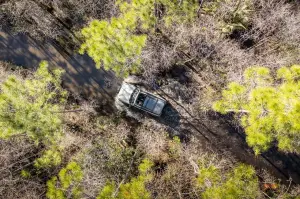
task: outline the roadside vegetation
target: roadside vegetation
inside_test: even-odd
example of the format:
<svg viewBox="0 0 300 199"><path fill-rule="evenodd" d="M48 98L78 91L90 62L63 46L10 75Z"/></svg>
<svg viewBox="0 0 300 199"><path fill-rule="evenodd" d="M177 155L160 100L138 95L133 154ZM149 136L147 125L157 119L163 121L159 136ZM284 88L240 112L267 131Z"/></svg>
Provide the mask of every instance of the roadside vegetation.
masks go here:
<svg viewBox="0 0 300 199"><path fill-rule="evenodd" d="M137 76L148 90L166 98L175 112L165 110L164 119L142 116L137 120L115 110L113 101L93 100L78 93L73 93L63 86L63 75L67 72L43 60L39 66L16 66L11 63L0 61L0 198L36 199L40 198L59 199L95 198L100 199L201 199L265 198L280 199L300 199L300 97L300 11L299 1L245 0L184 0L180 1L162 0L52 0L0 0L0 28L13 34L24 33L42 42L51 41L62 47L68 53L85 53L94 60L96 67L112 71L120 78L126 78L131 75Z"/></svg>

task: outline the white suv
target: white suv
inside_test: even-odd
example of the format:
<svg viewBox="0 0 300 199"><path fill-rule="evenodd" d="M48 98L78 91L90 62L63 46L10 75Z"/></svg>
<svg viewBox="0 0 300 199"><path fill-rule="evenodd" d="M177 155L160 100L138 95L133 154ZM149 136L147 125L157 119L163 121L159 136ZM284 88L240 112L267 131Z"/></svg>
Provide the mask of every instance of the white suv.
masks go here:
<svg viewBox="0 0 300 199"><path fill-rule="evenodd" d="M118 94L116 97L116 100L130 107L131 106L143 111L150 113L152 115L156 116L160 116L162 113L162 111L165 106L167 102L163 99L140 89L140 88L135 86L135 85L124 82L123 82Z"/></svg>

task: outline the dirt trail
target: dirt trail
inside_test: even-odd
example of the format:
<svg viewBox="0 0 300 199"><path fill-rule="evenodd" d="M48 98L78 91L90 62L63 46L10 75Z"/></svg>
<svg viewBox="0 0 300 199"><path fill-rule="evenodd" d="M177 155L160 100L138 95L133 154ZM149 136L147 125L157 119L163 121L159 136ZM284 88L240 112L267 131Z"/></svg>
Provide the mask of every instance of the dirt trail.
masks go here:
<svg viewBox="0 0 300 199"><path fill-rule="evenodd" d="M0 31L0 60L12 62L14 64L26 67L37 67L40 61L47 60L51 66L57 66L62 68L65 70L64 81L64 86L70 90L70 91L90 97L94 97L98 99L103 99L103 97L110 99L114 97L118 89L120 80L117 79L112 72L96 68L94 62L86 55L80 55L75 53L70 56L65 53L62 53L59 48L52 43L49 42L43 43L35 41L28 36L23 34L13 35Z"/></svg>

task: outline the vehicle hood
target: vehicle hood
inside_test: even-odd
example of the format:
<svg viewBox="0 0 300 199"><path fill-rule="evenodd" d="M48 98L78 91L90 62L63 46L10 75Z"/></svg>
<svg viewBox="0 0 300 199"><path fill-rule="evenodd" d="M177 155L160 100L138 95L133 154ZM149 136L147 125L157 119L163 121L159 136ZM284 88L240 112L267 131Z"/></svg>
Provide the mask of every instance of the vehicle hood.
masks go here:
<svg viewBox="0 0 300 199"><path fill-rule="evenodd" d="M117 96L116 97L116 98L124 103L129 104L130 104L130 99L132 94L136 88L135 86L127 83L123 82L119 92Z"/></svg>

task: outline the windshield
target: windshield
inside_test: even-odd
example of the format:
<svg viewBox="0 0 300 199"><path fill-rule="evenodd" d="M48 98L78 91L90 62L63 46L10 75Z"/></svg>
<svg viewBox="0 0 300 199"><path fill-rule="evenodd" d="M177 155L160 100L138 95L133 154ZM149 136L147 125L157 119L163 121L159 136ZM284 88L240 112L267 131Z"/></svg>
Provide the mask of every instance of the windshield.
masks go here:
<svg viewBox="0 0 300 199"><path fill-rule="evenodd" d="M147 96L145 93L139 93L139 94L136 98L135 104L139 106L143 106L145 100Z"/></svg>
<svg viewBox="0 0 300 199"><path fill-rule="evenodd" d="M139 89L137 87L133 92L130 98L130 101L129 99L130 104L133 104L136 98L139 93Z"/></svg>

